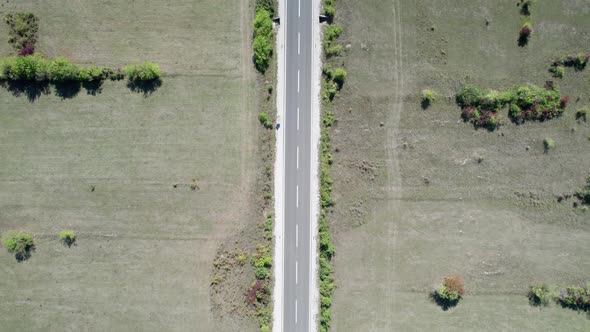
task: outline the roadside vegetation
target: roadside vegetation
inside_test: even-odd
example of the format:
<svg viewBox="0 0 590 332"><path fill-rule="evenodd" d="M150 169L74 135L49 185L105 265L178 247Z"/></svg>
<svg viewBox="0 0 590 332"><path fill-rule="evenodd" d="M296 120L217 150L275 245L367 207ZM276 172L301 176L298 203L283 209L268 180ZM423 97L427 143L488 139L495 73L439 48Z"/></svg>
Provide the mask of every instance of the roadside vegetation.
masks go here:
<svg viewBox="0 0 590 332"><path fill-rule="evenodd" d="M9 37L8 41L19 55L30 55L34 53L38 36L38 18L33 14L29 12L19 12L15 13L9 13L4 16L4 19L9 28Z"/></svg>
<svg viewBox="0 0 590 332"><path fill-rule="evenodd" d="M343 46L338 42L338 38L342 33L342 28L333 23L335 12L335 0L324 0L323 7L329 23L324 29L323 49L325 58L322 72L321 93L322 112L321 117L320 158L320 199L319 228L319 251L320 325L319 330L324 332L330 329L332 315L331 310L332 300L336 285L332 260L335 254L335 249L330 231L329 220L334 204L332 193L332 186L333 182L329 171L333 161L332 154L331 131L335 121L335 114L333 110L333 101L337 94L343 87L348 73L341 67L342 61L339 57L343 55Z"/></svg>
<svg viewBox="0 0 590 332"><path fill-rule="evenodd" d="M31 257L31 253L35 250L35 246L33 240L32 235L27 233L15 231L7 231L2 237L2 242L5 247L9 253L14 254L17 261L21 262L26 260Z"/></svg>
<svg viewBox="0 0 590 332"><path fill-rule="evenodd" d="M265 0L263 1L257 1L253 32L254 34L253 46L254 52L254 62L256 67L259 72L263 73L268 69L273 53L274 37L272 17L271 15L274 11L274 1Z"/></svg>

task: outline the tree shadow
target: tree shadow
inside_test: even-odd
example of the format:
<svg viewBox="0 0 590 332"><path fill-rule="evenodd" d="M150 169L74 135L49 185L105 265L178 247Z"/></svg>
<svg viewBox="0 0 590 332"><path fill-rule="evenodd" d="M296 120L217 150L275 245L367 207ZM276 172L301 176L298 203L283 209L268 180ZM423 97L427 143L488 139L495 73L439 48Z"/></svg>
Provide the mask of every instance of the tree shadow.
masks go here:
<svg viewBox="0 0 590 332"><path fill-rule="evenodd" d="M428 109L431 105L431 101L427 99L423 99L421 102L421 108L424 110Z"/></svg>
<svg viewBox="0 0 590 332"><path fill-rule="evenodd" d="M81 89L81 83L79 82L69 81L67 82L62 82L56 83L54 84L56 97L57 96L63 99L69 99L73 98L78 95Z"/></svg>
<svg viewBox="0 0 590 332"><path fill-rule="evenodd" d="M145 98L153 93L162 86L162 79L153 79L155 80L144 81L134 80L136 81L128 80L127 86L131 91L143 94Z"/></svg>
<svg viewBox="0 0 590 332"><path fill-rule="evenodd" d="M42 95L49 95L51 92L48 81L0 81L0 86L7 89L13 96L18 97L22 95L26 96L29 102L34 102Z"/></svg>
<svg viewBox="0 0 590 332"><path fill-rule="evenodd" d="M524 35L521 34L518 39L518 46L520 47L524 47L528 44L529 38L528 36Z"/></svg>
<svg viewBox="0 0 590 332"><path fill-rule="evenodd" d="M20 263L25 261L29 259L31 257L31 253L35 251L35 245L29 245L31 246L27 246L24 251L15 253L15 257L18 263L19 262Z"/></svg>
<svg viewBox="0 0 590 332"><path fill-rule="evenodd" d="M429 296L432 302L433 302L439 306L444 311L446 311L452 308L456 307L459 302L459 299L455 300L452 300L444 299L440 297L434 292L432 292Z"/></svg>
<svg viewBox="0 0 590 332"><path fill-rule="evenodd" d="M102 93L102 90L103 80L93 80L95 81L85 82L82 83L82 87L86 90L88 95L96 96L98 94Z"/></svg>

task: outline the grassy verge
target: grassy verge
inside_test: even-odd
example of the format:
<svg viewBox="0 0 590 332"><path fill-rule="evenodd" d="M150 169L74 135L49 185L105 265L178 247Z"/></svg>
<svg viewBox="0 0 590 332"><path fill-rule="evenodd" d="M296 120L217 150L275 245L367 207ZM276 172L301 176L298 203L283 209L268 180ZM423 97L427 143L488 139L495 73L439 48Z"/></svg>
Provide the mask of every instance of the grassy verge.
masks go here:
<svg viewBox="0 0 590 332"><path fill-rule="evenodd" d="M335 115L333 111L333 100L344 84L346 77L346 71L339 67L341 61L340 57L343 52L343 48L338 42L338 38L342 32L342 28L333 23L335 12L335 0L324 0L324 12L329 18L329 24L324 30L324 39L323 43L324 53L324 67L322 71L321 93L322 97L321 131L320 146L320 204L319 227L319 250L320 254L319 263L320 295L320 331L328 331L331 323L331 307L333 294L336 286L334 275L332 259L335 253L335 249L330 232L330 228L328 220L334 201L332 194L332 180L330 174L330 167L332 163L330 132L335 120Z"/></svg>
<svg viewBox="0 0 590 332"><path fill-rule="evenodd" d="M272 18L274 14L276 5L275 0L256 0L256 13L254 23L254 38L253 43L255 67L262 75L258 81L261 92L261 109L258 118L263 129L260 136L262 164L259 180L262 184L262 196L260 203L264 219L260 226L260 235L255 254L253 254L251 262L254 268L254 280L248 292L248 302L255 310L254 314L258 321L261 332L267 332L271 330L272 322L272 296L271 292L273 280L272 268L273 264L272 252L273 244L273 224L274 220L271 211L273 207L273 182L274 146L275 142L274 123L275 105L273 95L276 71L272 70L274 61L273 53L274 37Z"/></svg>

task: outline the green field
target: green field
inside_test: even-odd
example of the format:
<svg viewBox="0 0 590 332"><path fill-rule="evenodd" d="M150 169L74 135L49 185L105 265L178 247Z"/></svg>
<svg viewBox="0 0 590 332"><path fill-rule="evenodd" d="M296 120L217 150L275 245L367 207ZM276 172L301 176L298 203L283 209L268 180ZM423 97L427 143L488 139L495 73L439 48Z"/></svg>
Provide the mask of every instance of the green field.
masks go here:
<svg viewBox="0 0 590 332"><path fill-rule="evenodd" d="M558 204L556 196L579 189L590 172L590 124L575 120L575 110L590 105L590 70L567 70L563 79L552 78L548 70L551 60L562 55L590 51L590 4L583 1L539 1L532 11L533 35L527 47L517 46L518 33L523 21L515 1L426 0L422 1L340 0L336 20L344 27L343 44L351 44L343 61L348 73L347 81L335 104L337 123L333 131L334 163L332 169L336 207L330 218L336 244L335 271L338 284L332 308L334 331L410 331L414 330L511 331L587 331L589 322L586 315L554 305L541 309L529 306L525 293L533 281L562 287L578 284L590 277L590 262L587 258L590 235L590 215L572 207L572 199ZM464 82L475 84L483 88L501 90L519 84L533 83L540 86L553 79L563 94L572 98L562 118L519 125L511 124L503 110L505 125L492 133L463 122L453 96ZM446 275L460 273L465 281L466 295L456 308L444 311L429 300L428 293ZM425 111L420 106L420 92L429 87L440 93L436 102ZM542 140L550 136L557 145L545 155Z"/></svg>
<svg viewBox="0 0 590 332"><path fill-rule="evenodd" d="M210 293L212 263L219 246L242 229L257 223L260 219L254 206L256 141L255 80L250 55L250 13L247 2L223 1L83 1L2 1L1 14L11 11L31 11L40 18L38 50L49 57L63 56L76 63L116 68L131 63L150 61L159 64L166 75L160 88L148 97L128 90L124 82L105 82L100 93L93 97L83 89L73 98L61 99L53 91L31 102L24 95L16 96L5 88L0 90L0 233L15 229L32 233L37 247L30 259L21 263L3 249L0 255L0 324L2 330L102 331L221 330L257 329L254 320L236 317L222 318L215 312ZM58 240L59 231L74 230L77 236L76 246L66 248ZM6 26L2 23L0 30L0 56L10 55Z"/></svg>

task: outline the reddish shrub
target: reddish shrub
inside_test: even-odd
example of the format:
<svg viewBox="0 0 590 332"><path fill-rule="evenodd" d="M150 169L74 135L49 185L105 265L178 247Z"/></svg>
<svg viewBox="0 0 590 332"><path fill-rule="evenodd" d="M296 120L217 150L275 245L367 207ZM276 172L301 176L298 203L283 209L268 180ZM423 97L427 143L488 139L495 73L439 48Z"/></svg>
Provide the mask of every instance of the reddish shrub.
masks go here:
<svg viewBox="0 0 590 332"><path fill-rule="evenodd" d="M32 43L28 42L19 50L19 56L25 56L34 54L34 46Z"/></svg>
<svg viewBox="0 0 590 332"><path fill-rule="evenodd" d="M251 305L255 305L257 301L257 295L258 291L263 287L264 280L257 280L252 287L248 290L247 297L247 302Z"/></svg>
<svg viewBox="0 0 590 332"><path fill-rule="evenodd" d="M560 108L563 109L566 107L570 100L569 96L563 96L562 98L561 96L560 103Z"/></svg>
<svg viewBox="0 0 590 332"><path fill-rule="evenodd" d="M449 292L456 292L461 297L463 297L465 292L464 287L464 282L461 276L457 275L455 276L449 276L445 277L444 282L444 284Z"/></svg>

